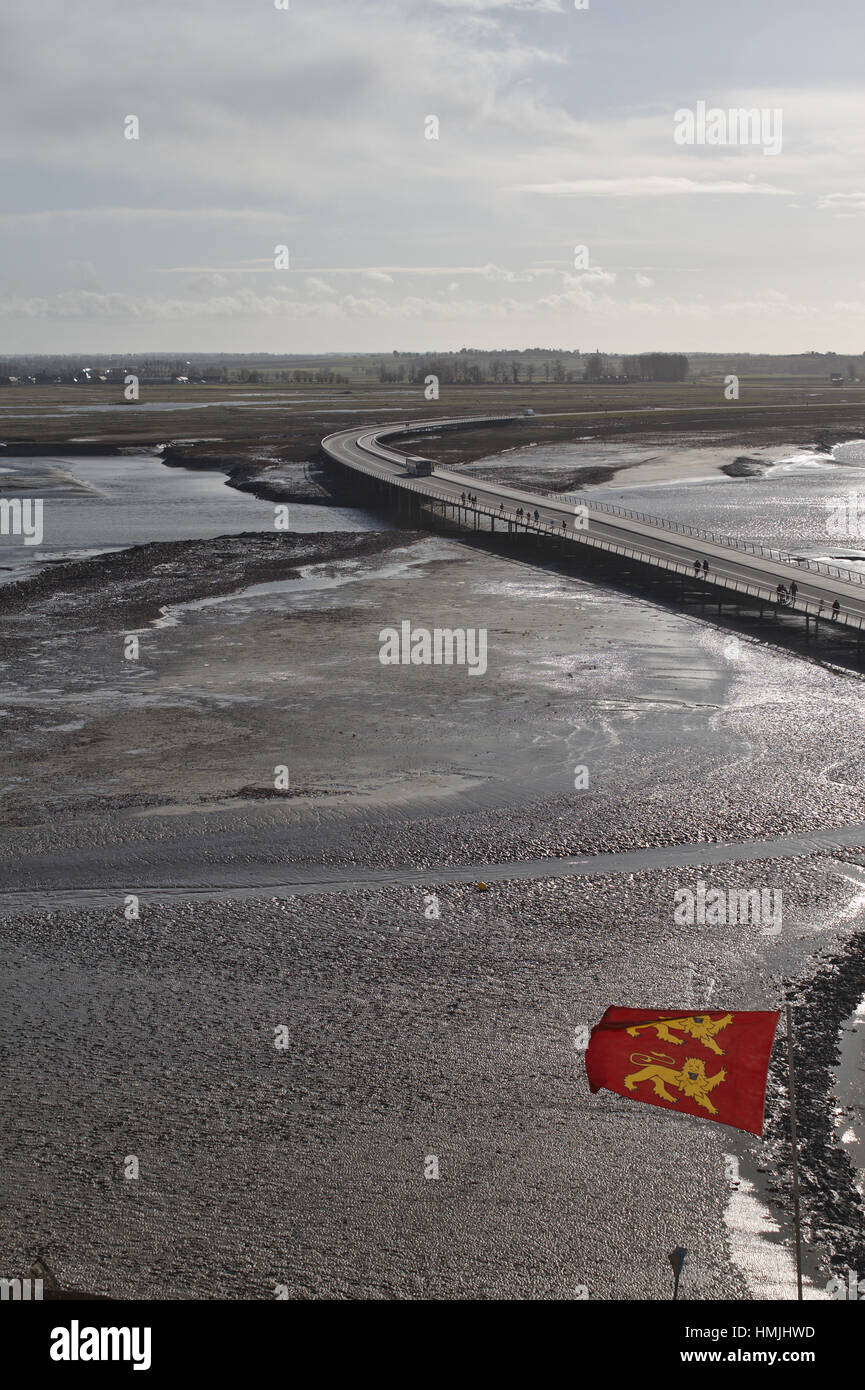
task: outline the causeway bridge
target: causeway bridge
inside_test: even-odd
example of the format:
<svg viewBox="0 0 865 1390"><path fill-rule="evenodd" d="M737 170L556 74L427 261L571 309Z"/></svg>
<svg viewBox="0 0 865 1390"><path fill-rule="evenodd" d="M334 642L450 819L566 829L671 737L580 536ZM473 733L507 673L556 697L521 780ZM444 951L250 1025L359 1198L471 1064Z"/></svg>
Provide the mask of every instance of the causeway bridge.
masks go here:
<svg viewBox="0 0 865 1390"><path fill-rule="evenodd" d="M416 443L426 434L492 424L531 423L522 416L485 416L397 422L376 426L356 427L331 434L321 444L330 461L365 477L376 493L391 493L390 499L420 522L425 511L470 529L532 534L566 546L589 547L632 562L713 587L713 598L723 599L723 589L745 606L769 607L802 617L808 627L828 622L838 629L852 629L859 646L865 632L865 574L838 565L797 558L790 553L709 532L593 499L590 493L579 495L580 501L511 488L437 465L429 476L415 476L411 461L415 456L385 443L398 435ZM779 601L779 584L789 592L793 581L797 586L796 598ZM696 571L695 560L708 562L709 572Z"/></svg>

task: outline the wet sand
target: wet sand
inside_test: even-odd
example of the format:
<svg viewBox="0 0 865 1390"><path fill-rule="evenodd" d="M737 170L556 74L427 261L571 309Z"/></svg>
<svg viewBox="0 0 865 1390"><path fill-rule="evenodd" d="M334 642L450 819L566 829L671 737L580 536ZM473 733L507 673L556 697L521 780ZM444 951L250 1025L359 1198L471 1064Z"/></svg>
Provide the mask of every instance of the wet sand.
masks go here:
<svg viewBox="0 0 865 1390"><path fill-rule="evenodd" d="M572 1032L610 1004L757 1007L778 999L785 977L805 979L863 928L860 894L833 857L707 869L712 882L783 885L788 925L778 943L751 928L685 932L671 924L671 896L696 870L655 871L613 878L497 882L488 896L448 881L448 866L561 854L830 826L860 819L861 758L848 733L862 711L862 684L753 643L733 643L711 624L448 540L393 532L355 536L236 538L138 549L44 576L17 592L2 622L3 705L12 755L4 796L6 884L113 885L116 908L6 917L1 928L9 960L7 1006L27 1043L8 1104L24 1121L8 1159L17 1181L0 1230L13 1270L41 1249L66 1282L124 1297L269 1297L280 1283L295 1297L569 1297L584 1283L595 1298L666 1297L665 1253L687 1233L697 1298L754 1296L753 1279L730 1256L724 1153L737 1153L786 1232L786 1156L722 1129L588 1093ZM283 864L424 866L442 914L430 923L419 887L302 899L149 904L147 873L277 870ZM388 668L378 662L379 628L402 619L489 628L489 670ZM819 1205L839 1149L817 1145L809 1156L815 1236L808 1258L815 1297L837 1264L856 1255L856 1209L841 1190L831 1229ZM815 1021L823 1060L846 1013L846 982ZM291 796L272 797L274 765L291 768ZM808 1133L832 1125L815 1092ZM140 661L123 661L123 636L138 631ZM126 894L141 894L140 919L124 918ZM574 791L575 764L589 766L590 788ZM439 1156L441 1179L423 1178L426 1155ZM128 1154L142 1163L138 1181L122 1176ZM292 1041L284 1054L272 1042L283 1022Z"/></svg>
<svg viewBox="0 0 865 1390"><path fill-rule="evenodd" d="M606 438L593 434L566 444L515 445L501 454L464 462L467 473L515 487L526 487L549 493L577 491L599 485L613 487L627 504L628 489L659 485L684 484L727 477L758 476L777 459L801 450L803 445L781 440L771 444L748 443L749 436L724 436L683 433L675 437L642 435L630 442ZM815 441L809 440L810 447L817 448Z"/></svg>
<svg viewBox="0 0 865 1390"><path fill-rule="evenodd" d="M760 1007L780 989L792 946L747 929L669 931L667 910L680 875L648 874L630 881L510 883L485 896L430 878L441 916L428 921L424 894L394 890L307 902L223 903L145 909L140 920L87 912L0 923L7 965L5 994L17 1011L20 1060L8 1098L21 1119L9 1166L13 1197L2 1214L3 1247L14 1268L40 1249L70 1284L123 1297L270 1298L281 1284L292 1298L573 1298L582 1284L592 1299L667 1298L666 1252L686 1239L691 1258L682 1298L777 1297L774 1246L766 1246L756 1275L733 1260L728 1243L739 1185L725 1177L726 1154L736 1155L742 1180L757 1179L789 1242L789 1201L785 1149L712 1125L588 1092L574 1030L596 1019L599 1001ZM766 877L783 880L797 922L819 886L823 912L797 928L807 950L825 949L849 932L848 898L834 870L765 864ZM838 1268L858 1257L855 1234L834 1196L832 1230L810 1188L806 1193L808 1296L820 1296L830 1272L826 1236ZM430 1155L439 1159L438 1181L423 1176ZM128 1156L139 1159L138 1179L123 1176ZM289 1046L274 1046L283 1025Z"/></svg>
<svg viewBox="0 0 865 1390"><path fill-rule="evenodd" d="M55 908L17 915L8 898L0 929L9 963L3 1012L16 1020L16 1058L7 1108L22 1119L5 1157L16 1181L0 1219L6 1267L24 1272L39 1249L66 1283L118 1296L268 1298L280 1284L295 1298L569 1298L584 1284L593 1298L668 1298L667 1250L682 1242L694 1253L680 1298L776 1297L791 1281L782 1070L773 1074L773 1126L766 1143L587 1090L573 1030L596 1021L607 1005L765 1007L779 999L785 979L801 983L808 1292L819 1297L831 1272L865 1265L854 1174L828 1099L840 1025L862 994L862 850L706 868L711 883L783 887L786 928L777 941L753 928L683 930L672 925L672 894L698 871L683 867L596 878L496 879L487 895L448 877L453 868L604 851L778 835L860 822L862 682L599 584L436 537L395 532L252 536L143 546L52 571L9 591L0 626L0 701L9 751L0 837L6 889L56 892ZM487 628L489 669L382 667L377 634L406 617L416 624ZM427 882L304 898L231 898L231 888L289 866L346 873L414 867ZM728 1152L778 1223L787 1258L779 1274L770 1240L741 1249L742 1195L724 1176ZM116 904L57 911L64 890L102 887ZM222 882L223 901L183 901L192 882ZM177 885L179 901L151 903L147 884ZM274 796L275 766L290 768L290 793ZM302 489L305 475L288 472L273 485ZM140 640L139 660L123 660L129 633ZM430 920L424 886L439 897L440 917ZM429 1154L441 1163L437 1182L422 1176ZM589 768L589 788L574 789L576 765ZM123 916L129 893L140 897L140 917ZM140 1178L124 1177L126 1156L139 1157ZM278 1051L273 1030L285 1024L290 1045Z"/></svg>

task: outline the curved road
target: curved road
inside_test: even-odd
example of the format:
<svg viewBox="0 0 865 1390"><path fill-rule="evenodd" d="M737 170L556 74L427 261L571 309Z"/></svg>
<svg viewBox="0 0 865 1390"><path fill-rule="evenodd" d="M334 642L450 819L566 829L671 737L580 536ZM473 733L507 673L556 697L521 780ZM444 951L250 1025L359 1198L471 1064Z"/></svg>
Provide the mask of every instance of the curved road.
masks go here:
<svg viewBox="0 0 865 1390"><path fill-rule="evenodd" d="M407 467L409 456L381 442L396 435L416 435L474 424L524 421L519 417L495 416L407 422L343 430L324 438L322 448L334 461L393 487L407 490L467 522L495 529L508 525L575 544L586 544L693 578L695 557L709 562L711 584L772 604L777 603L777 586L798 583L797 601L786 609L806 617L830 619L833 601L839 601L838 624L861 631L865 623L865 577L843 569L802 561L762 547L748 547L732 539L687 531L663 520L592 502L579 504L507 487L436 466L431 477L415 477ZM474 506L462 506L468 488L476 499ZM520 520L515 515L520 507L526 515Z"/></svg>

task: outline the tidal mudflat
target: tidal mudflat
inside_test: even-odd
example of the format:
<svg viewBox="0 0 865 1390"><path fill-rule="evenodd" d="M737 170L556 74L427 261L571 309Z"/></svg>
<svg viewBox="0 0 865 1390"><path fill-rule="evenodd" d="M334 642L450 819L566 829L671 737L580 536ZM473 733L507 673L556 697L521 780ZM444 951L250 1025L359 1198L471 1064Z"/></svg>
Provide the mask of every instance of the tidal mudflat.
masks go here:
<svg viewBox="0 0 865 1390"><path fill-rule="evenodd" d="M626 879L514 882L484 896L431 873L426 892L395 889L322 898L145 906L138 921L115 912L80 910L2 921L7 1004L17 1011L20 1062L9 1093L20 1122L6 1163L13 1195L2 1214L3 1247L18 1267L40 1248L73 1286L144 1298L269 1298L280 1285L297 1298L574 1298L582 1285L594 1299L657 1298L665 1255L685 1229L692 1258L682 1297L705 1299L792 1294L790 1247L756 1240L744 1193L757 1192L788 1242L788 1176L782 1137L774 1157L759 1140L588 1093L576 1036L609 997L707 1007L721 1000L759 1009L780 986L795 953L830 953L853 928L848 887L834 869L768 864L759 870L782 884L797 922L792 950L749 928L707 933L669 931L669 906L681 874L649 874ZM829 1275L828 1253L849 1265L858 1256L855 1208L806 1161L807 1294L819 1298ZM440 1181L423 1179L430 1155L438 1160ZM138 1159L138 1181L124 1176L128 1156ZM439 917L428 918L430 894L436 894Z"/></svg>
<svg viewBox="0 0 865 1390"><path fill-rule="evenodd" d="M0 833L7 1012L27 1046L8 1101L23 1122L6 1155L16 1181L0 1227L12 1269L42 1253L70 1284L123 1297L224 1297L439 1297L657 1297L666 1252L687 1233L694 1256L681 1296L704 1299L790 1293L788 1162L780 1130L765 1143L680 1118L671 1145L668 1116L588 1092L575 1035L609 1004L764 1007L797 987L814 1103L804 1125L808 1296L821 1297L832 1272L863 1257L851 1139L860 1104L847 1047L841 1134L829 1097L839 1029L862 995L863 852L849 847L759 861L546 878L534 861L646 847L751 841L860 823L862 750L851 734L865 714L862 680L569 572L479 550L459 539L399 531L372 517L351 531L337 506L310 507L298 530L274 534L270 491L265 526L237 536L162 539L53 566L8 589L0 626L0 703L8 752ZM747 925L681 928L672 918L677 887L709 883L784 892L784 932ZM487 631L486 669L381 664L381 630L401 623ZM298 873L334 890L293 896ZM264 485L301 491L304 479L287 474ZM504 865L486 893L475 887L491 864ZM439 1183L423 1178L430 1154L439 1161ZM784 1078L772 1079L783 1126Z"/></svg>
<svg viewBox="0 0 865 1390"><path fill-rule="evenodd" d="M670 1147L655 1113L588 1096L573 1033L614 999L757 1007L849 943L861 925L862 891L848 856L707 869L711 883L770 881L786 893L788 924L780 941L752 927L685 931L672 925L673 886L695 879L689 869L589 880L520 880L525 859L695 840L739 840L860 820L861 753L848 734L864 710L861 682L582 579L478 552L456 540L385 531L160 543L50 571L18 590L2 623L2 702L11 757L5 787L3 924L10 1008L36 1040L11 1102L27 1118L11 1154L19 1194L4 1213L5 1241L20 1263L39 1247L80 1287L154 1297L265 1297L279 1284L301 1297L569 1297L584 1284L599 1298L656 1297L658 1270L687 1210L698 1211L693 1298L737 1296L756 1290L753 1250L739 1261L724 1154L732 1151L767 1203L787 1179L781 1150L771 1173L749 1142L682 1120ZM487 672L381 665L379 634L386 622L477 624L488 629ZM232 898L232 886L277 881L286 866L325 866L343 879L337 895ZM856 1243L854 1205L836 1216L845 1237L814 1243L809 1268L813 1296ZM351 892L352 872L409 865L424 870L426 887ZM512 860L515 876L484 894L449 882L447 868ZM148 1182L130 1186L121 1165L135 1153ZM438 1155L444 1180L424 1182L426 1155ZM286 794L274 795L275 767L291 770ZM286 1054L273 1045L281 1025L294 1041ZM138 661L123 656L128 633L138 636ZM823 1046L846 1013L822 1021Z"/></svg>

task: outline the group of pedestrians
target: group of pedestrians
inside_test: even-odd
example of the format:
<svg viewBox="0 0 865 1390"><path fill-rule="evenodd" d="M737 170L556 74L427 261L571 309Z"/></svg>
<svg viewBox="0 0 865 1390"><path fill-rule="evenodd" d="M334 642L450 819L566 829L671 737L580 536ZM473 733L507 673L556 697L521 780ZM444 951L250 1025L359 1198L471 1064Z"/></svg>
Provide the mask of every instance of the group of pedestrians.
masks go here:
<svg viewBox="0 0 865 1390"><path fill-rule="evenodd" d="M789 588L781 582L777 585L776 594L779 606L795 605L798 593L798 585L795 580L790 583ZM699 577L701 573L704 578L708 575L708 564L705 560L695 559L694 564L695 577ZM837 621L840 611L840 602L836 597L831 606L831 622ZM818 620L823 615L824 609L824 603L821 599L817 615Z"/></svg>
<svg viewBox="0 0 865 1390"><path fill-rule="evenodd" d="M781 582L777 585L776 594L779 606L786 606L795 605L798 593L798 585L795 580L790 583L789 588ZM704 579L708 574L708 564L705 560L695 559L694 564L695 577L699 577L701 573ZM840 601L836 598L831 606L831 616L830 621L836 622L840 613ZM821 600L816 617L819 619L824 613L824 601Z"/></svg>
<svg viewBox="0 0 865 1390"><path fill-rule="evenodd" d="M776 593L779 606L795 605L798 592L798 584L793 580L788 589L782 582L777 585ZM830 606L830 622L836 622L840 614L841 608L840 601L836 598ZM816 616L817 620L825 616L825 601L821 599L819 605Z"/></svg>
<svg viewBox="0 0 865 1390"><path fill-rule="evenodd" d="M795 605L798 592L798 584L793 580L788 588L780 582L776 590L779 604L782 606ZM830 621L835 622L839 618L841 608L840 601L836 598L830 606ZM820 600L818 610L816 615L817 619L824 616L825 600Z"/></svg>
<svg viewBox="0 0 865 1390"><path fill-rule="evenodd" d="M538 526L541 522L541 516L538 508L528 509L521 506L515 509L511 514L516 521L530 524L533 522ZM504 503L500 501L499 511L499 515L503 517L510 513L506 513ZM561 528L563 531L567 529L567 522L563 519L561 523Z"/></svg>
<svg viewBox="0 0 865 1390"><path fill-rule="evenodd" d="M831 606L831 616L830 621L835 622L840 614L840 602L836 597ZM821 600L818 608L817 619L824 615L824 601Z"/></svg>
<svg viewBox="0 0 865 1390"><path fill-rule="evenodd" d="M777 584L776 594L779 606L795 605L798 593L798 585L795 580L790 583L789 588L782 583ZM537 508L532 512L520 507L512 513L517 521L533 521L537 524L540 520L540 514ZM708 560L695 558L693 562L695 577L707 578L709 571ZM469 494L463 491L460 498L462 505L477 505L478 501L477 495ZM840 613L840 601L836 598L831 606L831 621L835 623ZM823 616L825 602L821 600L816 618ZM504 502L500 502L499 515L505 515ZM562 518L561 529L566 530L566 521Z"/></svg>

